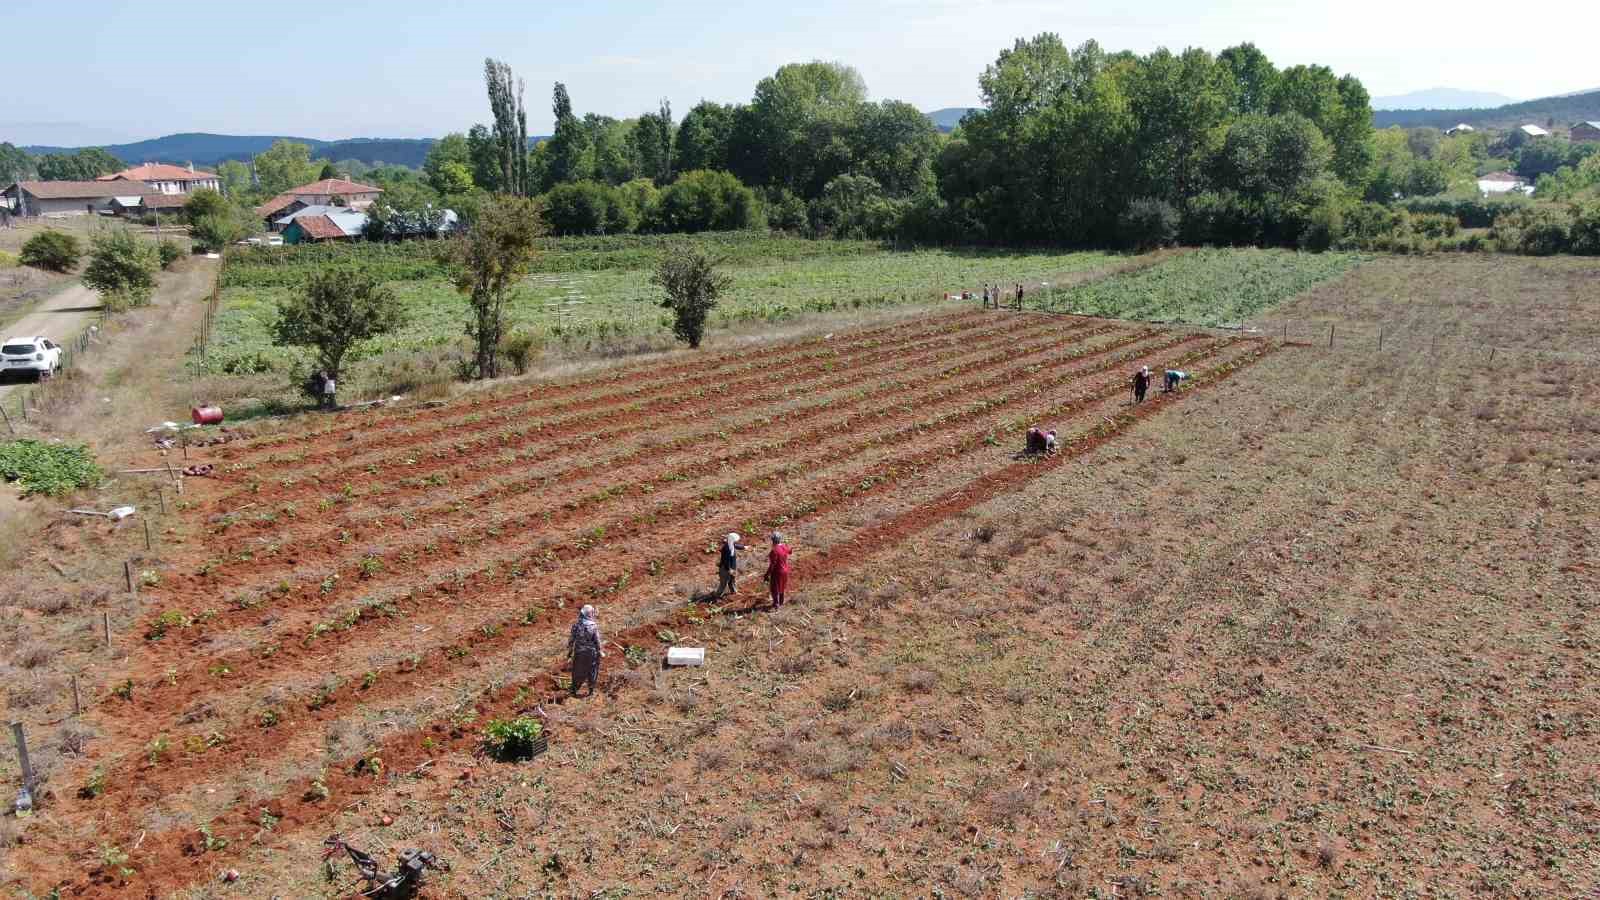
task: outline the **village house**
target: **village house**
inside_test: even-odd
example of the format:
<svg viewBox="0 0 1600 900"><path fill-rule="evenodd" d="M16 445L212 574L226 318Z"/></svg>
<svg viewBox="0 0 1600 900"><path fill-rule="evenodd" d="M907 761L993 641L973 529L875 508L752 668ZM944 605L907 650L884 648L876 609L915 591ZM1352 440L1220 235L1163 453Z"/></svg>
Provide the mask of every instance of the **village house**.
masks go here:
<svg viewBox="0 0 1600 900"><path fill-rule="evenodd" d="M282 230L284 242L288 244L312 243L333 240L353 240L359 238L364 231L368 220L367 213L344 208L321 207L330 211L293 216L291 221Z"/></svg>
<svg viewBox="0 0 1600 900"><path fill-rule="evenodd" d="M1517 129L1524 135L1529 138L1535 138L1548 137L1551 133L1540 126L1532 124L1523 124Z"/></svg>
<svg viewBox="0 0 1600 900"><path fill-rule="evenodd" d="M181 215L189 198L187 194L150 193L141 195L121 195L114 198L110 207L114 214L130 217L136 217L153 213L165 215Z"/></svg>
<svg viewBox="0 0 1600 900"><path fill-rule="evenodd" d="M277 224L278 220L287 215L312 206L340 206L355 210L366 209L382 193L382 189L344 179L325 179L295 188L280 194L255 209L258 216L264 220L269 230L276 232L285 227Z"/></svg>
<svg viewBox="0 0 1600 900"><path fill-rule="evenodd" d="M1465 123L1460 123L1444 131L1444 135L1453 136L1459 134L1473 133L1476 129Z"/></svg>
<svg viewBox="0 0 1600 900"><path fill-rule="evenodd" d="M192 163L185 167L160 163L147 163L142 165L129 168L116 173L99 177L99 181L126 181L141 182L154 192L171 195L188 194L200 188L207 188L221 191L220 177L213 173L195 170Z"/></svg>
<svg viewBox="0 0 1600 900"><path fill-rule="evenodd" d="M1483 194L1497 194L1515 191L1526 191L1528 186L1527 180L1507 171L1499 171L1478 176L1477 183L1479 191Z"/></svg>
<svg viewBox="0 0 1600 900"><path fill-rule="evenodd" d="M1570 140L1576 142L1600 142L1600 121L1585 121L1574 124L1570 131Z"/></svg>
<svg viewBox="0 0 1600 900"><path fill-rule="evenodd" d="M92 214L115 214L119 197L130 202L153 192L143 183L90 181L21 181L8 186L3 193L14 215L29 217L59 217Z"/></svg>

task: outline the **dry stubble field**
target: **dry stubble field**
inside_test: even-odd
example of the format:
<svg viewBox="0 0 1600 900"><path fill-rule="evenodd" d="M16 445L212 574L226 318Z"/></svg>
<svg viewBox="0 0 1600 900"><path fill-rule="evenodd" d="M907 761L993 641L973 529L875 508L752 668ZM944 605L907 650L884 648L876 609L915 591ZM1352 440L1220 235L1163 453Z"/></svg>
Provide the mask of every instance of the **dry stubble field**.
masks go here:
<svg viewBox="0 0 1600 900"><path fill-rule="evenodd" d="M339 896L316 862L321 837L336 830L370 851L423 845L454 863L433 896L1574 896L1595 887L1598 769L1593 501L1600 478L1600 416L1591 397L1600 275L1569 260L1460 259L1374 261L1279 310L1297 333L1335 324L1333 348L1076 318L968 312L681 364L639 366L413 412L339 415L311 433L271 435L210 451L228 477L186 493L188 540L147 595L124 670L92 700L98 741L54 779L50 806L11 853L10 871L38 895ZM688 601L711 582L712 541L730 528L756 537L777 524L797 551L795 604L767 611L755 579L727 606ZM612 642L600 698L561 702L561 645L575 605L595 601ZM549 714L550 753L518 766L475 754L485 720L537 709ZM1181 394L1129 407L1124 378L1137 364L1180 365L1198 376ZM1032 421L1057 426L1067 449L1048 463L1011 458ZM665 672L652 664L669 641L707 646L708 668Z"/></svg>

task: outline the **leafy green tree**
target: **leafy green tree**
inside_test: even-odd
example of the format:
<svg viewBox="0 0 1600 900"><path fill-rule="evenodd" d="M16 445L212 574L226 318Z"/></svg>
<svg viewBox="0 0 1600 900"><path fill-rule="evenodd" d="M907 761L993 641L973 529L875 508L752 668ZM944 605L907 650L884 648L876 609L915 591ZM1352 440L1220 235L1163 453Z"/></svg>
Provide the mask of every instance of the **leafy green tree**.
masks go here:
<svg viewBox="0 0 1600 900"><path fill-rule="evenodd" d="M1251 114L1264 114L1268 112L1278 76L1277 70L1266 56L1252 43L1244 43L1224 50L1218 54L1217 62L1231 72L1233 83L1232 110L1236 115Z"/></svg>
<svg viewBox="0 0 1600 900"><path fill-rule="evenodd" d="M534 187L529 178L527 154L528 148L526 117L523 101L524 86L521 80L515 78L509 64L491 59L485 59L485 80L493 121L493 137L498 165L497 187L508 193L525 196L531 193Z"/></svg>
<svg viewBox="0 0 1600 900"><path fill-rule="evenodd" d="M640 115L630 133L631 154L637 162L638 175L651 179L658 185L664 185L670 182L673 171L673 157L674 125L669 101L663 97L656 112Z"/></svg>
<svg viewBox="0 0 1600 900"><path fill-rule="evenodd" d="M469 131L466 137L469 161L468 163L474 185L489 191L498 191L501 187L498 149L491 131L486 125L475 124Z"/></svg>
<svg viewBox="0 0 1600 900"><path fill-rule="evenodd" d="M321 166L312 162L310 145L279 138L266 150L254 158L254 168L261 190L270 195L282 193L292 188L315 181Z"/></svg>
<svg viewBox="0 0 1600 900"><path fill-rule="evenodd" d="M0 143L0 185L8 185L14 182L32 179L36 173L35 161L31 155L8 142Z"/></svg>
<svg viewBox="0 0 1600 900"><path fill-rule="evenodd" d="M1240 117L1229 126L1220 155L1219 183L1248 196L1261 199L1269 194L1290 195L1304 188L1323 171L1330 155L1327 142L1315 125L1298 113L1291 112L1273 116L1251 115Z"/></svg>
<svg viewBox="0 0 1600 900"><path fill-rule="evenodd" d="M937 130L926 116L909 103L887 100L876 104L862 104L856 111L853 131L849 139L851 154L850 171L877 181L886 197L908 197L933 188L932 164L942 142Z"/></svg>
<svg viewBox="0 0 1600 900"><path fill-rule="evenodd" d="M426 183L418 179L385 185L384 193L368 208L368 222L362 236L370 240L396 240L408 237L434 237L445 223L445 207L440 196Z"/></svg>
<svg viewBox="0 0 1600 900"><path fill-rule="evenodd" d="M457 239L449 254L457 290L468 297L472 312L466 331L476 342L476 371L479 378L497 377L497 354L504 328L504 306L509 289L527 270L537 249L537 240L546 230L540 205L531 199L502 195L484 204L472 229L464 236Z"/></svg>
<svg viewBox="0 0 1600 900"><path fill-rule="evenodd" d="M429 184L442 195L460 193L471 190L474 185L472 174L472 148L466 135L459 133L450 133L441 138L430 147L422 167Z"/></svg>
<svg viewBox="0 0 1600 900"><path fill-rule="evenodd" d="M86 148L71 154L46 154L38 158L36 167L39 178L46 181L91 181L103 175L112 174L127 167L122 161L101 148Z"/></svg>
<svg viewBox="0 0 1600 900"><path fill-rule="evenodd" d="M157 245L158 260L161 269L167 269L184 256L183 250L176 241L164 237Z"/></svg>
<svg viewBox="0 0 1600 900"><path fill-rule="evenodd" d="M615 185L632 179L639 174L638 159L634 154L635 144L631 135L637 123L630 121L619 121L610 117L587 113L583 119L583 125L589 135L593 164L592 176L596 180Z"/></svg>
<svg viewBox="0 0 1600 900"><path fill-rule="evenodd" d="M330 267L314 273L303 291L293 296L281 307L273 328L274 342L279 345L308 347L316 350L318 366L336 381L340 378L343 364L358 343L394 331L405 322L404 311L394 291L380 283L374 276L354 267Z"/></svg>
<svg viewBox="0 0 1600 900"><path fill-rule="evenodd" d="M218 165L218 175L223 193L228 197L242 197L253 193L252 175L249 165L237 160L227 160Z"/></svg>
<svg viewBox="0 0 1600 900"><path fill-rule="evenodd" d="M881 185L868 176L846 174L836 177L826 185L820 197L810 205L810 224L814 234L845 238L882 238L891 234L898 220L899 209L885 197Z"/></svg>
<svg viewBox="0 0 1600 900"><path fill-rule="evenodd" d="M750 106L739 109L729 141L729 167L749 184L783 186L805 197L815 197L829 180L848 169L851 161L849 137L865 99L866 88L858 72L842 63L816 62L785 65L758 83Z"/></svg>
<svg viewBox="0 0 1600 900"><path fill-rule="evenodd" d="M703 169L724 170L729 168L729 141L734 126L735 112L733 107L708 101L703 101L688 111L673 138L673 171L690 171Z"/></svg>
<svg viewBox="0 0 1600 900"><path fill-rule="evenodd" d="M547 187L563 183L592 179L595 171L593 136L589 127L573 113L570 97L564 84L556 82L553 89L552 110L555 125L552 137L540 147L547 155L544 183Z"/></svg>
<svg viewBox="0 0 1600 900"><path fill-rule="evenodd" d="M719 296L731 286L731 278L716 271L711 260L698 247L685 246L669 250L662 255L650 282L664 290L666 296L660 304L674 314L674 335L693 349L698 348L704 336L705 323Z"/></svg>
<svg viewBox="0 0 1600 900"><path fill-rule="evenodd" d="M226 210L202 215L194 220L191 226L191 238L199 249L217 253L241 239L248 233L249 228L237 210L230 208Z"/></svg>
<svg viewBox="0 0 1600 900"><path fill-rule="evenodd" d="M90 259L82 277L82 283L102 293L105 303L113 309L146 305L154 289L157 272L160 268L159 254L154 245L136 236L128 228L111 228L98 231L90 238Z"/></svg>
<svg viewBox="0 0 1600 900"><path fill-rule="evenodd" d="M340 172L331 161L324 161L316 180L336 179L340 177Z"/></svg>
<svg viewBox="0 0 1600 900"><path fill-rule="evenodd" d="M1169 203L1157 198L1140 198L1131 202L1118 221L1118 233L1124 245L1136 250L1145 251L1170 245L1176 240L1180 222L1179 212Z"/></svg>
<svg viewBox="0 0 1600 900"><path fill-rule="evenodd" d="M200 188L193 191L183 208L185 216L191 225L206 215L231 214L234 208L221 193L209 188Z"/></svg>
<svg viewBox="0 0 1600 900"><path fill-rule="evenodd" d="M711 230L738 230L761 225L759 202L753 192L730 173L702 170L685 173L660 193L650 225L651 230L662 232L695 232Z"/></svg>
<svg viewBox="0 0 1600 900"><path fill-rule="evenodd" d="M30 237L20 248L19 261L22 265L58 272L69 272L79 264L83 251L81 243L75 235L52 229L46 229Z"/></svg>
<svg viewBox="0 0 1600 900"><path fill-rule="evenodd" d="M1208 187L1206 171L1219 146L1230 112L1235 83L1232 71L1201 50L1188 50L1180 57L1160 48L1131 68L1127 81L1128 98L1136 127L1135 145L1139 149L1134 184L1128 186L1129 193L1178 202Z"/></svg>

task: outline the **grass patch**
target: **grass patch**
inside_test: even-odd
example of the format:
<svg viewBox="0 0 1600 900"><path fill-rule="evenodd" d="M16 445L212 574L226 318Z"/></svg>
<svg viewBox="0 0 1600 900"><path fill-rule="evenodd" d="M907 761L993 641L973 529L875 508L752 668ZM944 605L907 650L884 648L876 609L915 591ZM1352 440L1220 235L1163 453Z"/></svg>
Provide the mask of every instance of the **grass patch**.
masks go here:
<svg viewBox="0 0 1600 900"><path fill-rule="evenodd" d="M1052 308L1077 314L1216 327L1248 320L1322 282L1337 277L1369 258L1353 253L1304 253L1288 250L1244 248L1206 249L1176 256L1157 265L1070 288L1047 298Z"/></svg>

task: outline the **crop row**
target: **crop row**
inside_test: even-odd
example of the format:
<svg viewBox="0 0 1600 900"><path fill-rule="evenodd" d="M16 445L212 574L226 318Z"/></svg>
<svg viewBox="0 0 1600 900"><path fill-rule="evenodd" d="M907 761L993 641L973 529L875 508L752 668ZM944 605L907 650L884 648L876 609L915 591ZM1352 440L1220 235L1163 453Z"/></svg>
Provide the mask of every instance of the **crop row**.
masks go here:
<svg viewBox="0 0 1600 900"><path fill-rule="evenodd" d="M568 585L568 594L587 597L610 596L646 578L665 576L690 565L696 556L688 551L643 561L628 547L613 552L623 567L612 572L593 559L584 559L601 545L581 539L571 544L548 544L482 564L470 573L457 571L418 587L415 572L408 571L396 593L369 595L343 615L310 626L299 641L283 640L258 647L251 658L215 659L203 664L206 669L221 665L258 683L268 680L260 671L291 666L321 639L367 629L437 607L447 611L467 601L481 589L496 589L503 581L515 584L540 575L554 580L567 565L581 559L580 575L607 572L584 583ZM1041 384L1031 382L1027 388L976 402L897 431L872 431L852 449L838 452L843 460L873 447L902 445L906 433L917 435L916 447L934 438L936 447L888 458L864 470L855 470L824 480L803 465L788 466L790 474L807 474L814 484L801 498L779 494L765 511L742 517L751 522L809 520L821 509L841 499L868 491L954 452L964 452L991 438L985 430L947 448L937 445L936 436L988 412L1000 410L1038 395ZM653 535L669 521L691 520L701 503L689 500L651 513L626 515L585 531L591 534L602 527L607 535ZM1056 377L1057 381L1073 381L1115 369L1154 353L1200 340L1200 336L1182 335L1161 345L1125 353L1090 369ZM261 613L238 611L197 623L181 637L184 643L197 643L201 636L232 619ZM146 706L171 710L181 703L159 680L142 688L149 696ZM461 541L449 545L455 557L483 559L482 544ZM1121 392L1121 379L1090 394L1096 400ZM1227 340L1209 345L1192 357L1200 358L1232 343ZM690 542L701 527L691 521L682 538ZM767 476L745 480L746 488L777 480ZM263 609L273 598L252 598L251 610ZM305 591L320 600L320 586ZM194 679L186 674L182 681L192 684Z"/></svg>
<svg viewBox="0 0 1600 900"><path fill-rule="evenodd" d="M451 454L386 475L405 478L377 483L370 493L383 504L379 515L357 521L347 513L364 494L346 482L338 492L319 499L317 517L301 517L297 508L287 503L240 521L225 517L214 526L218 534L231 534L241 526L249 542L223 543L206 567L208 576L245 564L258 572L275 567L262 559L277 558L277 565L304 566L320 554L344 552L341 545L359 544L392 527L409 530L421 524L432 526L451 520L478 518L496 502L539 490L541 502L573 512L585 501L638 492L657 482L668 484L748 456L749 450L706 454L705 444L732 449L748 434L769 435L777 426L789 431L815 418L845 413L886 391L907 391L903 398L880 409L884 414L915 396L930 381L983 372L1006 362L1016 363L1003 374L969 385L974 390L996 387L1025 366L1017 361L1057 352L1068 335L1081 341L1117 330L1115 325L1095 328L1078 326L1032 342L1014 343L1001 352L955 360L935 374L916 374L922 356L908 355L880 374L871 369L843 377L845 382L862 383L872 376L899 373L908 381L874 381L876 390L860 388L842 398L829 394L797 407L763 411L725 427L720 421L652 446L638 447L606 458L598 435L591 432L567 442L541 443L535 451L514 452L532 437L480 447L463 458ZM475 473L492 473L548 459L560 460L559 467L491 483L468 496L454 496L423 507L402 507L407 498L446 492L453 483L469 483ZM625 484L609 485L591 493L586 485L596 475L610 482L626 481L625 470L636 465L660 466L683 454L694 454L695 465ZM655 416L646 421L616 423L605 430L604 444L616 444L640 429L658 432L668 423ZM825 428L781 443L803 447L832 433ZM1072 355L1056 356L1054 361L1071 361ZM434 474L438 468L448 465L448 474ZM283 553L285 545L297 548L293 554ZM690 421L704 419L693 410ZM816 390L803 393L816 398Z"/></svg>
<svg viewBox="0 0 1600 900"><path fill-rule="evenodd" d="M293 828L313 827L333 815L352 798L363 796L383 786L382 771L401 771L446 752L470 752L478 738L470 716L464 716L391 736L316 778L296 781L274 795L241 798L225 813L208 824L208 834L232 843L213 852L199 831L177 828L150 833L144 841L145 853L167 859L186 859L189 864L137 872L133 887L142 892L165 894L198 878L249 845L249 838L259 831L262 811ZM892 544L895 536L928 527L1076 457L1109 440L1140 419L1230 376L1275 348L1262 343L1244 355L1200 374L1191 388L1171 398L1160 396L1100 424L1089 434L1068 444L1057 458L1038 464L1009 466L947 492L942 498L910 510L850 542L855 553L832 553L817 562L815 576L820 578L859 563L871 549ZM559 665L531 679L485 688L470 714L478 718L505 715L559 699L555 683ZM613 636L624 644L655 646L657 632L689 614L684 609ZM101 839L117 841L125 831L131 837L137 811L127 804L107 810ZM193 776L159 767L140 771L151 790L190 783ZM91 874L63 887L65 893L89 895L98 890ZM257 753L271 750L275 742L269 733L256 733L235 743L249 743Z"/></svg>
<svg viewBox="0 0 1600 900"><path fill-rule="evenodd" d="M600 436L613 443L642 431L654 431L677 420L704 418L706 402L737 397L742 403L775 403L793 399L794 394L817 394L856 383L856 373L875 373L878 367L927 362L958 347L961 353L1024 337L1036 331L1058 334L1080 330L1090 320L1078 320L1069 329L1029 327L1010 334L1001 333L963 340L951 336L882 351L857 359L854 365L835 359L792 370L781 382L767 372L717 384L711 383L680 392L652 392L648 403L638 398L625 405L590 410L559 419L531 419L526 416L505 416L505 427L490 431L485 422L472 422L467 438L455 427L428 432L448 437L438 444L393 441L376 456L351 457L341 452L332 467L269 481L251 476L244 488L226 496L218 503L234 504L247 495L252 504L291 501L313 495L331 485L339 487L337 502L353 497L351 482L366 478L385 484L403 475L402 487L437 487L440 480L430 476L439 469L450 468L449 480L458 480L462 460L475 461L482 466L524 465L565 456L574 450L589 450ZM516 458L508 453L535 443L538 449Z"/></svg>
<svg viewBox="0 0 1600 900"><path fill-rule="evenodd" d="M506 408L522 409L550 398L558 402L573 393L625 384L624 396L753 369L756 365L750 347L697 356L691 361L668 364L642 362L608 369L603 373L540 382L533 386L476 396L452 403L446 412L427 407L379 416L364 414L338 417L324 428L262 437L221 447L218 454L225 459L244 459L284 446L296 446L296 453L268 458L269 463L297 462L303 459L302 447L335 438L349 438L359 443L419 421L435 427ZM971 312L938 317L931 326L926 321L893 323L859 331L783 343L759 361L764 365L785 364L792 360L875 351L886 342L899 343L960 332L985 326L1003 326L1009 322Z"/></svg>

